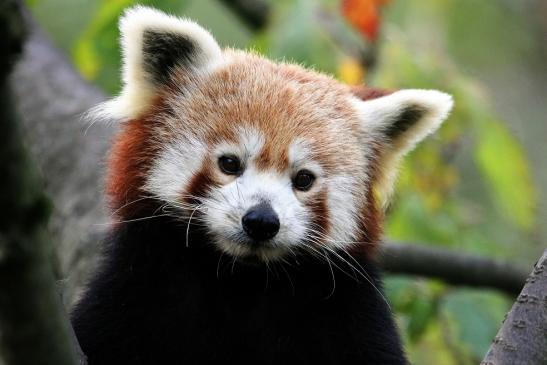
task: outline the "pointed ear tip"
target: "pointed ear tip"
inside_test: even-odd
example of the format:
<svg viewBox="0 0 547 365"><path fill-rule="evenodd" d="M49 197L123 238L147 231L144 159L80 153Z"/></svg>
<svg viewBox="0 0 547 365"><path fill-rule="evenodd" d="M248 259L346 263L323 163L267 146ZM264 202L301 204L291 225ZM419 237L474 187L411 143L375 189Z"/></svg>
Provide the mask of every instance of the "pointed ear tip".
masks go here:
<svg viewBox="0 0 547 365"><path fill-rule="evenodd" d="M443 114L443 119L445 119L451 111L453 108L454 104L454 100L453 98L450 94L439 91L437 91L438 95L438 100L437 105L438 103L439 113Z"/></svg>
<svg viewBox="0 0 547 365"><path fill-rule="evenodd" d="M431 90L432 95L431 100L437 110L437 112L445 117L449 114L453 107L454 103L453 97L449 94L441 91L435 90Z"/></svg>
<svg viewBox="0 0 547 365"><path fill-rule="evenodd" d="M452 105L453 103L453 96L445 92L437 90L426 90L428 91L437 99L443 103Z"/></svg>
<svg viewBox="0 0 547 365"><path fill-rule="evenodd" d="M137 5L125 9L119 19L119 27L121 34L125 37L134 37L144 29L151 25L160 21L168 15L155 9L141 5Z"/></svg>
<svg viewBox="0 0 547 365"><path fill-rule="evenodd" d="M127 49L137 47L142 43L138 40L145 30L150 29L184 35L194 39L200 44L207 55L211 58L219 58L222 51L218 43L213 36L208 30L192 20L165 13L156 9L140 5L128 8L122 15L119 22L119 26L121 37L122 48Z"/></svg>
<svg viewBox="0 0 547 365"><path fill-rule="evenodd" d="M453 97L449 94L442 91L431 89L410 89L402 91L408 92L410 97L415 97L419 99L427 105L431 105L429 106L438 113L446 116L452 110L454 103Z"/></svg>
<svg viewBox="0 0 547 365"><path fill-rule="evenodd" d="M141 5L138 5L127 8L120 17L119 24L120 30L124 33L133 32L137 29L144 29L150 27L154 27L183 31L204 32L209 33L207 30L195 22L189 19L180 17L163 12L154 8Z"/></svg>
<svg viewBox="0 0 547 365"><path fill-rule="evenodd" d="M119 21L121 25L127 24L141 19L145 17L166 15L165 14L153 8L141 5L137 5L126 8L121 15Z"/></svg>

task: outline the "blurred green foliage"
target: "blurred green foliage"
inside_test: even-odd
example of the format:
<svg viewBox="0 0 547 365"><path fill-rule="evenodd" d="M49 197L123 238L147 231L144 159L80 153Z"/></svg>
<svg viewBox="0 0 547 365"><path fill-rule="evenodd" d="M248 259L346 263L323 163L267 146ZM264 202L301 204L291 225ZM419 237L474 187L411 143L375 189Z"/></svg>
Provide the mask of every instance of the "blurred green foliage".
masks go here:
<svg viewBox="0 0 547 365"><path fill-rule="evenodd" d="M531 263L541 249L541 229L538 225L538 192L527 150L513 133L503 114L494 110L492 98L500 97L503 91L486 88L484 74L498 81L516 70L534 70L540 63L534 50L538 42L533 23L523 4L506 1L491 2L471 0L392 0L384 9L380 39L376 48L369 48L369 52L377 52L379 61L375 69L354 71L360 62L346 62L355 56L340 39L347 39L350 46L359 40L369 47L341 16L339 0L291 0L271 1L271 20L264 30L254 34L231 12L216 0L142 0L138 2L192 18L211 29L222 45L253 48L269 57L294 61L334 75L366 74L368 83L388 88L435 88L454 94L455 109L438 134L424 142L406 160L402 168L395 198L388 215L387 236L396 239L450 247L454 249ZM499 293L450 287L440 282L389 276L385 289L396 311L413 364L475 364L482 358L512 301ZM116 21L123 9L137 2L133 0L33 0L31 5L36 16L71 57L84 76L112 94L118 92L120 59Z"/></svg>

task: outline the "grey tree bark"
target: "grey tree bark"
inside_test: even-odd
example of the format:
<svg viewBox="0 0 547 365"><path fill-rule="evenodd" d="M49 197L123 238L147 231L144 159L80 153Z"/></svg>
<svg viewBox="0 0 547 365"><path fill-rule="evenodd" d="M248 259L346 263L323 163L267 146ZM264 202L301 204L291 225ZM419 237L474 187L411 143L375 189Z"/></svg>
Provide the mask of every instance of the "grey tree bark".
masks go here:
<svg viewBox="0 0 547 365"><path fill-rule="evenodd" d="M506 317L501 328L495 338L481 365L547 365L547 250L545 250L541 258L536 264L525 285Z"/></svg>
<svg viewBox="0 0 547 365"><path fill-rule="evenodd" d="M23 56L12 74L11 81L15 94L15 105L25 128L27 143L45 179L45 190L55 203L50 226L55 242L58 277L63 278L59 283L68 305L73 302L88 271L96 263L99 242L105 229L103 223L107 221L102 196L102 164L114 127L103 124L90 126L81 120L82 114L92 106L104 100L104 94L81 78L64 55L59 52L27 15L27 23L31 31L24 48Z"/></svg>
<svg viewBox="0 0 547 365"><path fill-rule="evenodd" d="M5 0L0 5L0 174L0 201L2 208L0 215L0 351L2 360L10 364L49 364L62 365L77 364L77 354L71 340L71 330L56 289L50 256L51 249L46 231L46 225L50 210L49 202L42 190L40 179L29 159L22 141L20 127L17 114L13 107L12 91L8 81L8 76L16 59L19 55L24 41L25 28L22 22L19 3L14 0Z"/></svg>

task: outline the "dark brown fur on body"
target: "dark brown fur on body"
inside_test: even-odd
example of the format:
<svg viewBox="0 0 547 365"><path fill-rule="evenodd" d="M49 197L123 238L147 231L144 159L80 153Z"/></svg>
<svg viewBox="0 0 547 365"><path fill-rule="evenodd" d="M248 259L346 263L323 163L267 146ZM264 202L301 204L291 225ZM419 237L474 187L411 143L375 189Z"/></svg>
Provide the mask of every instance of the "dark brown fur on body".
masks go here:
<svg viewBox="0 0 547 365"><path fill-rule="evenodd" d="M406 364L387 304L371 283L382 290L376 267L362 255L354 255L354 265L359 264L367 277L362 277L340 259L331 254L332 268L323 260L304 256L288 265L274 264L268 268L233 260L219 255L198 231L191 232L189 249L185 247L183 240L185 227L178 227L164 217L145 222L134 222L118 227L107 247L107 258L93 280L88 290L73 312L72 321L83 351L88 355L89 365L215 364L222 363L253 364L349 364L372 365Z"/></svg>

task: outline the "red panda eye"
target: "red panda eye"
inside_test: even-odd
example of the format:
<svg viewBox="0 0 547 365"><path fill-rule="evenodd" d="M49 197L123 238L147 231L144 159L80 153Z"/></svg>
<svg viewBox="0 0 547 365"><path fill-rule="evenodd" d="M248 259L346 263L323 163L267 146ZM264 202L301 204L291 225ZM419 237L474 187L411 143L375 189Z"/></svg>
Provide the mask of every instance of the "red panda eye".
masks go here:
<svg viewBox="0 0 547 365"><path fill-rule="evenodd" d="M223 172L228 175L239 175L241 172L241 164L239 159L235 156L221 156L218 161L219 167L222 171Z"/></svg>
<svg viewBox="0 0 547 365"><path fill-rule="evenodd" d="M315 180L315 176L310 171L306 170L300 170L293 179L293 185L295 189L302 191L306 191L310 189L313 184Z"/></svg>

